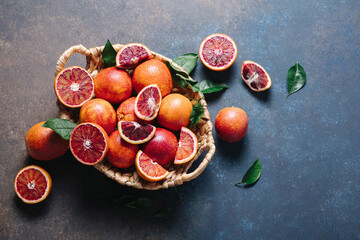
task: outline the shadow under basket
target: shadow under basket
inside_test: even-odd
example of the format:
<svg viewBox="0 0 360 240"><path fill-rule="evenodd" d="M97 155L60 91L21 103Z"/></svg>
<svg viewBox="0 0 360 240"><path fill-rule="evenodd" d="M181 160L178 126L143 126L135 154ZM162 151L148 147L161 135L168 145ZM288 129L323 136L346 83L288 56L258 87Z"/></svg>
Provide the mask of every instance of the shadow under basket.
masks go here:
<svg viewBox="0 0 360 240"><path fill-rule="evenodd" d="M183 184L183 182L189 181L195 178L201 174L207 166L215 152L215 148L214 139L212 135L212 130L213 126L211 122L207 104L201 93L194 93L189 87L188 92L189 96L186 95L185 90L180 88L174 81L173 86L172 93L179 93L185 96L194 99L203 98L200 101L204 109L204 115L194 128L191 129L196 135L198 139L198 149L194 158L190 161L184 164L177 166L172 164L166 169L169 171L169 175L163 180L158 182L149 182L140 178L134 166L126 169L120 169L113 166L106 159L93 166L98 170L110 178L116 181L120 184L140 189L152 190L163 189ZM102 51L104 47L96 47L88 49L81 45L76 45L65 51L60 57L56 65L55 76L63 69L70 56L75 53L79 53L86 56L86 66L85 68L94 79L102 67ZM57 101L57 105L59 109L59 117L63 119L67 119L79 124L79 108L75 109L69 108ZM177 66L172 60L152 51L152 57L159 60L172 62L176 66ZM187 172L192 165L200 156L204 156L202 161L195 170L189 173ZM112 45L117 52L124 45L118 44ZM201 153L208 151L205 155ZM192 104L196 104L193 99ZM133 71L129 71L130 75Z"/></svg>

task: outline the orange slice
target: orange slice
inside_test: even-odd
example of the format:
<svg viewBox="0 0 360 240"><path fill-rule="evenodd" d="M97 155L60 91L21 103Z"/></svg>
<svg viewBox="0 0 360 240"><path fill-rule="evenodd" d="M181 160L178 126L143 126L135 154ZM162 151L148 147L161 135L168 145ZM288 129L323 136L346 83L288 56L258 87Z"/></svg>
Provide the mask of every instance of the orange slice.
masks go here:
<svg viewBox="0 0 360 240"><path fill-rule="evenodd" d="M271 80L270 77L266 71L262 66L255 62L248 60L247 60L242 63L241 71L241 75L244 82L248 85L251 90L258 92L264 91L270 88L271 84Z"/></svg>
<svg viewBox="0 0 360 240"><path fill-rule="evenodd" d="M75 127L72 132L70 138L70 149L75 158L80 162L86 165L94 165L98 163L103 160L109 148L108 144L109 140L108 136L104 129L100 126L96 124L92 123L82 123Z"/></svg>
<svg viewBox="0 0 360 240"><path fill-rule="evenodd" d="M187 162L193 159L196 154L198 147L198 143L196 135L189 129L185 127L182 127L181 130L178 145L177 151L175 157L174 164L182 164Z"/></svg>
<svg viewBox="0 0 360 240"><path fill-rule="evenodd" d="M208 68L215 71L220 71L224 70L228 68L233 64L236 59L237 55L237 48L235 43L232 38L224 34L216 33L218 34L213 34L205 38L202 42L199 49L199 56L203 64Z"/></svg>
<svg viewBox="0 0 360 240"><path fill-rule="evenodd" d="M122 138L127 142L133 144L141 144L146 142L150 140L155 134L156 128L153 126L149 124L141 124L137 122L133 121L121 121L119 122L118 123L118 128L121 138Z"/></svg>
<svg viewBox="0 0 360 240"><path fill-rule="evenodd" d="M20 170L16 176L14 185L17 196L24 202L28 204L33 204L38 203L46 199L50 192L52 185L52 181L50 176L47 171L42 168L38 166L30 165Z"/></svg>
<svg viewBox="0 0 360 240"><path fill-rule="evenodd" d="M154 182L162 180L168 176L169 172L160 165L159 164L155 162L143 152L139 150L136 156L135 163L136 168L139 175L141 177L145 180L149 181L150 182Z"/></svg>
<svg viewBox="0 0 360 240"><path fill-rule="evenodd" d="M116 67L126 69L134 68L135 67L141 63L149 59L151 55L151 51L144 45L139 43L131 43L123 46L118 52L116 56Z"/></svg>
<svg viewBox="0 0 360 240"><path fill-rule="evenodd" d="M139 92L136 98L135 105L135 113L137 117L143 120L149 121L155 119L157 116L160 108L162 96L159 88L157 84L153 84L145 87Z"/></svg>
<svg viewBox="0 0 360 240"><path fill-rule="evenodd" d="M64 69L60 72L58 74L55 79L54 83L54 87L56 95L60 102L66 106L71 108L75 108L80 107L87 101L91 99L94 93L94 83L92 78L88 72L84 69L80 67L76 66L72 66Z"/></svg>

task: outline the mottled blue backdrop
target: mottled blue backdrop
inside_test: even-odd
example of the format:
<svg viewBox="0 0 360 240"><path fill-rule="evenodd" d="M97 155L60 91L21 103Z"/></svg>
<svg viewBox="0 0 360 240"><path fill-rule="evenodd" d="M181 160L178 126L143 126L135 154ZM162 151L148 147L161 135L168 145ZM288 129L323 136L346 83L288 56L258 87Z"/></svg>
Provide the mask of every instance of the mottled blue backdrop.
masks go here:
<svg viewBox="0 0 360 240"><path fill-rule="evenodd" d="M360 1L354 0L287 1L273 0L213 1L165 1L14 1L0 1L0 96L1 108L0 213L0 239L268 239L360 239L360 152L359 148L360 110L359 78L360 66ZM142 42L152 50L171 58L190 52L197 53L200 43L206 36L217 32L229 34L238 46L238 57L233 66L224 72L216 73L206 69L199 61L192 75L195 80L214 78L229 85L229 89L205 96L213 120L220 109L234 105L245 110L249 118L249 127L246 137L239 143L231 144L220 141L213 130L217 150L209 165L198 178L181 186L178 190L142 191L121 186L91 167L82 166L68 153L63 157L51 162L38 162L28 157L24 143L24 135L31 126L38 122L57 116L56 97L53 91L53 74L58 57L69 47L80 43L89 48L104 45L107 39L114 43ZM19 169L30 164L38 164L48 170L53 179L53 191L44 203L33 206L24 205L16 196L13 189L13 181ZM254 93L241 81L240 70L243 60L255 60L267 70L272 80L272 87L264 93ZM307 83L303 89L287 98L286 71L298 61L307 72ZM105 199L109 194L118 196L126 194L151 198L152 206L145 210L127 208ZM261 160L263 168L260 180L253 187L234 187L257 157ZM84 57L75 55L69 60L68 65L85 65ZM155 218L154 214L164 209L169 210L164 218Z"/></svg>

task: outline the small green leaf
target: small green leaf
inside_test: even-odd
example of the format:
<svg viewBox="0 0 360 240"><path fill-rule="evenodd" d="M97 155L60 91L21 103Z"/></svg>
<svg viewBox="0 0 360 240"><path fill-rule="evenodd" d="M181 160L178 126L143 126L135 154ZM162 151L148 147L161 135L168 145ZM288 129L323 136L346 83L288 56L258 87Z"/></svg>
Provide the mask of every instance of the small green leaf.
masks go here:
<svg viewBox="0 0 360 240"><path fill-rule="evenodd" d="M288 93L287 97L301 89L305 84L306 82L306 73L302 66L297 62L294 66L290 67L287 74L287 81Z"/></svg>
<svg viewBox="0 0 360 240"><path fill-rule="evenodd" d="M164 209L160 209L156 214L155 212L154 217L162 218L167 216L168 214L171 210L171 208L162 208Z"/></svg>
<svg viewBox="0 0 360 240"><path fill-rule="evenodd" d="M188 82L194 82L194 83L198 81L191 79L187 73L181 70L176 66L172 63L168 61L165 61L165 62L171 73L173 78L175 78L179 77L175 75L179 75L187 79Z"/></svg>
<svg viewBox="0 0 360 240"><path fill-rule="evenodd" d="M186 89L187 85L189 85L193 91L194 92L198 92L200 91L200 87L198 82L193 80L188 77L185 77L179 74L176 74L176 76L175 80L179 85L181 88Z"/></svg>
<svg viewBox="0 0 360 240"><path fill-rule="evenodd" d="M113 47L109 40L107 40L107 43L106 43L102 53L103 67L104 69L109 67L116 66L116 57L117 53L115 49Z"/></svg>
<svg viewBox="0 0 360 240"><path fill-rule="evenodd" d="M204 109L200 102L199 102L193 106L190 118L191 125L194 126L197 124L203 115L204 113Z"/></svg>
<svg viewBox="0 0 360 240"><path fill-rule="evenodd" d="M175 63L181 67L189 74L190 74L196 65L198 56L198 54L192 53L188 53L180 56L175 59L174 60Z"/></svg>
<svg viewBox="0 0 360 240"><path fill-rule="evenodd" d="M182 78L184 77L179 74L174 75L177 76L173 78L175 81L181 88L186 90L187 88L188 83Z"/></svg>
<svg viewBox="0 0 360 240"><path fill-rule="evenodd" d="M250 167L247 171L243 177L241 182L235 184L235 186L237 186L241 184L247 184L247 185L255 183L260 177L261 173L262 167L261 163L259 159L257 159Z"/></svg>
<svg viewBox="0 0 360 240"><path fill-rule="evenodd" d="M175 185L174 188L180 199L181 201L182 199L182 193L181 195L182 189L180 185Z"/></svg>
<svg viewBox="0 0 360 240"><path fill-rule="evenodd" d="M68 120L64 119L54 118L50 118L44 123L42 127L45 127L50 128L53 130L63 138L63 139L68 140L70 139L70 136L72 131L76 126L76 124Z"/></svg>
<svg viewBox="0 0 360 240"><path fill-rule="evenodd" d="M200 91L205 94L210 93L221 91L221 90L229 88L229 86L227 84L223 83L219 83L212 80L202 80L199 85L200 87Z"/></svg>
<svg viewBox="0 0 360 240"><path fill-rule="evenodd" d="M108 194L104 194L103 193L102 198L106 200L124 207L136 209L147 209L152 205L152 201L150 198L133 195L123 194L119 196L119 195Z"/></svg>
<svg viewBox="0 0 360 240"><path fill-rule="evenodd" d="M198 82L194 83L189 83L189 85L191 88L193 92L199 92L200 90L200 86Z"/></svg>
<svg viewBox="0 0 360 240"><path fill-rule="evenodd" d="M148 198L144 197L141 197L137 199L136 202L136 206L140 209L148 209L152 204L152 200Z"/></svg>
<svg viewBox="0 0 360 240"><path fill-rule="evenodd" d="M173 64L171 62L167 61L165 61L165 63L169 69L171 73L171 74L175 76L177 74L182 75L180 76L188 77L188 74L185 72L181 70Z"/></svg>

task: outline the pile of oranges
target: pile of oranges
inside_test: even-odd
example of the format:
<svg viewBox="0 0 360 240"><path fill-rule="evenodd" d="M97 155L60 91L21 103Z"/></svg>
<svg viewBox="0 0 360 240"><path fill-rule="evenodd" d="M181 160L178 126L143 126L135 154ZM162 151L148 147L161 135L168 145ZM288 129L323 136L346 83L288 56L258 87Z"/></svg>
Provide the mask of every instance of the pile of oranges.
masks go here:
<svg viewBox="0 0 360 240"><path fill-rule="evenodd" d="M73 129L69 140L65 140L53 130L43 126L44 122L34 125L27 133L25 137L26 148L32 158L43 161L55 159L63 155L69 148L78 161L87 165L94 165L105 159L115 167L125 169L135 166L139 176L147 181L153 182L165 179L169 173L167 169L174 164L183 164L193 159L198 149L198 143L196 135L188 128L193 105L187 97L177 93L172 93L173 81L170 71L164 62L153 58L151 51L144 45L135 43L123 46L118 52L116 58L116 66L106 68L100 71L94 79L90 75L85 69L75 66L64 69L55 78L54 87L57 98L65 106L69 108L79 108L79 124ZM45 170L36 166L28 166L19 172L15 180L15 190L18 196L26 203L36 203L45 199L51 188L51 178ZM235 44L231 38L225 35L214 34L206 38L201 45L199 55L205 66L213 70L218 71L228 68L235 60L237 52ZM215 130L221 139L228 142L238 142L245 136L248 125L248 119L246 114L242 109L235 107L221 109L215 119ZM243 78L251 88L255 86L264 89L270 87L271 83L266 85L260 85L258 80L268 76L254 62L250 62L241 68ZM220 62L215 59L220 53L220 58L226 61L217 66L215 65ZM231 59L225 59L224 56L231 56Z"/></svg>

